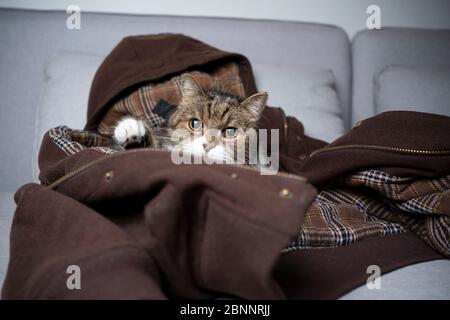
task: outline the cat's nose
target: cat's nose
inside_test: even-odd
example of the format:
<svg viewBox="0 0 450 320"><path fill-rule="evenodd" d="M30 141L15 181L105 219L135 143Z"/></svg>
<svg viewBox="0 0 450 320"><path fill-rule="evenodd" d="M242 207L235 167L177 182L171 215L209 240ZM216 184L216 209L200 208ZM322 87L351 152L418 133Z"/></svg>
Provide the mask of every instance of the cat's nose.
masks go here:
<svg viewBox="0 0 450 320"><path fill-rule="evenodd" d="M213 147L212 145L205 143L202 144L204 149L206 152L210 151Z"/></svg>

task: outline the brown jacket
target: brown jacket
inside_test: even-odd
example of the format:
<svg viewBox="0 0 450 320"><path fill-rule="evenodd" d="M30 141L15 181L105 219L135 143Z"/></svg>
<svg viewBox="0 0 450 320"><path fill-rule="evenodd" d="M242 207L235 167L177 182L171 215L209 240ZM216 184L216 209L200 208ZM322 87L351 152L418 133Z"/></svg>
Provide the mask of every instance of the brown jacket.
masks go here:
<svg viewBox="0 0 450 320"><path fill-rule="evenodd" d="M6 299L44 299L135 298L158 299L175 297L204 298L225 294L245 298L335 298L365 281L367 264L378 264L386 272L407 264L440 257L411 233L371 240L340 248L299 251L281 255L281 251L301 227L305 213L316 195L315 185L321 188L330 184L335 177L355 169L367 167L382 167L401 175L414 173L419 176L447 175L450 165L449 118L422 114L396 113L381 115L364 123L331 145L305 136L301 122L291 117L286 117L280 109L267 107L259 127L280 129L280 162L283 173L272 176L263 176L253 169L231 166L173 165L167 152L152 150L131 150L106 156L97 150L87 149L68 157L47 133L42 143L39 159L41 184L27 184L18 190L15 198L18 205L11 233L11 257L2 297ZM91 89L86 130L93 130L112 103L122 95L148 81L162 81L178 73L194 69L206 71L227 61L237 62L247 96L254 93L256 89L250 62L241 55L222 51L183 35L162 34L126 38L113 50L98 70ZM81 290L67 290L67 268L72 264L81 268ZM391 135L385 128L395 128ZM383 250L387 245L391 248L390 253ZM420 133L412 137L411 130Z"/></svg>

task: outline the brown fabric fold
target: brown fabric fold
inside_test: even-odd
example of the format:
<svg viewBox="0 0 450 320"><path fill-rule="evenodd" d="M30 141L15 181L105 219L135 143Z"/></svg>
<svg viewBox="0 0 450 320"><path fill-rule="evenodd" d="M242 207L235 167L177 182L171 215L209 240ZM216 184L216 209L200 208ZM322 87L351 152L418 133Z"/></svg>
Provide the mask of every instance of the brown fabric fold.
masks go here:
<svg viewBox="0 0 450 320"><path fill-rule="evenodd" d="M274 271L275 277L289 299L336 299L356 288L365 284L372 273L368 273L367 268L372 265L379 266L382 276L403 266L433 260L444 259L441 255L433 251L412 233L408 232L403 234L389 236L362 241L352 245L339 247L313 250L293 251L282 256Z"/></svg>
<svg viewBox="0 0 450 320"><path fill-rule="evenodd" d="M317 194L315 184L321 191L353 172L369 168L380 170L399 177L437 177L447 174L450 167L449 117L403 112L386 113L367 120L331 145L305 136L301 121L285 115L281 109L266 107L259 128L280 130L280 174L265 177L249 167L218 165L174 165L167 151L145 149L111 152L104 144L110 139L95 132L74 132L62 127L50 130L43 139L39 156L40 178L42 185L28 184L16 192L17 209L12 226L10 263L2 294L3 299L119 299L208 298L223 294L249 299L292 298L333 298L362 283L362 272L367 263L379 263L382 269L391 270L415 262L441 258L411 233L367 240L337 248L295 251L282 255L282 251L301 230L307 211ZM254 93L256 89L250 62L240 54L225 52L183 35L161 34L126 38L110 53L97 72L90 91L86 130L94 130L112 105L144 84L166 81L183 72L194 71L208 73L227 63L236 64L246 96ZM69 290L66 285L68 265L78 265L81 269L81 290ZM385 247L393 248L392 254L384 252ZM431 152L410 152L414 149Z"/></svg>
<svg viewBox="0 0 450 320"><path fill-rule="evenodd" d="M256 92L256 86L251 66L247 58L242 55L223 51L184 35L165 33L155 35L132 36L124 38L105 59L95 75L90 92L86 130L95 130L97 125L114 100L121 94L125 94L145 82L165 81L170 77L194 68L200 71L208 72L215 68L219 65L231 61L237 62L241 79L247 96Z"/></svg>
<svg viewBox="0 0 450 320"><path fill-rule="evenodd" d="M315 196L315 189L304 181L295 178L261 176L257 171L229 166L212 167L170 164L170 153L147 150L133 153L117 153L79 172L76 176L61 180L49 188L33 184L24 186L15 194L18 207L12 229L11 261L5 287L2 292L3 298L90 298L95 297L108 298L125 297L163 298L159 288L152 289L152 283L159 283L158 272L151 273L155 261L161 274L164 292L171 297L201 298L212 297L220 293L251 299L262 298L283 298L284 294L272 277L272 272L282 249L302 223L303 214ZM66 290L64 269L75 263L87 272L85 291ZM108 276L105 265L124 277L116 280L124 284L115 286L117 291L126 286L130 291L133 283L140 282L143 288L132 294L108 292ZM287 187L294 195L284 199L279 192ZM96 269L102 276L96 278L88 272ZM121 262L111 266L109 261L115 257ZM34 217L45 212L45 217L40 220ZM150 276L147 281L140 281L142 275ZM265 184L267 188L261 189L260 184ZM53 280L45 282L46 277Z"/></svg>
<svg viewBox="0 0 450 320"><path fill-rule="evenodd" d="M11 250L7 276L2 291L2 299L164 299L165 297L160 288L161 282L158 270L152 258L143 247L138 246L118 227L96 212L84 205L60 193L36 184L28 184L19 189L15 197L18 205L15 213L11 235ZM69 290L66 283L69 276L67 270L70 265L77 265L81 271L81 290Z"/></svg>
<svg viewBox="0 0 450 320"><path fill-rule="evenodd" d="M297 173L307 176L314 185L323 188L327 186L336 178L352 172L369 168L382 170L389 174L397 176L415 176L421 178L438 177L449 174L450 162L450 117L426 113L402 111L392 111L383 113L367 119L359 123L349 132L337 140L312 154Z"/></svg>

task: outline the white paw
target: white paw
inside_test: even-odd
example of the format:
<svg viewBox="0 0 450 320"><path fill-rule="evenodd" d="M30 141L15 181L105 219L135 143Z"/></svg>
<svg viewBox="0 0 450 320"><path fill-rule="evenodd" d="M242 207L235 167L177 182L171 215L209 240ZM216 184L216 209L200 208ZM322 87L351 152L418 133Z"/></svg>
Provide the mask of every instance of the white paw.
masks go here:
<svg viewBox="0 0 450 320"><path fill-rule="evenodd" d="M131 117L127 117L119 121L114 131L114 139L116 143L122 146L125 146L132 143L138 143L142 141L146 134L144 124L141 120L137 120Z"/></svg>

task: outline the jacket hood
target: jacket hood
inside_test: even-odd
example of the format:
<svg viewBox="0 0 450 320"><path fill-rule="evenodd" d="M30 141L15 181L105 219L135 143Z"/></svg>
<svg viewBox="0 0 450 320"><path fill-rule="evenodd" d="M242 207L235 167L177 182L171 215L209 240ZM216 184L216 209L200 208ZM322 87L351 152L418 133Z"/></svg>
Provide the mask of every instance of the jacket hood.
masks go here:
<svg viewBox="0 0 450 320"><path fill-rule="evenodd" d="M250 62L247 58L240 54L223 51L208 45L200 41L181 34L162 34L125 37L103 61L96 73L90 90L87 119L86 130L95 130L99 121L114 101L123 94L132 90L144 82L163 81L170 77L194 68L198 70L207 70L227 61L235 61L239 67L239 73L247 96L256 92L256 87Z"/></svg>

